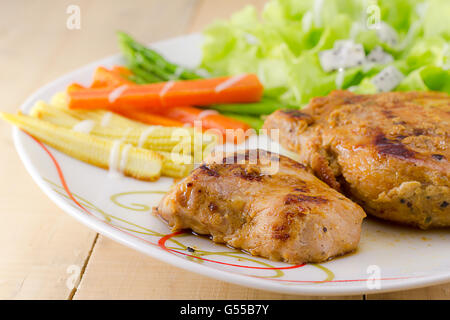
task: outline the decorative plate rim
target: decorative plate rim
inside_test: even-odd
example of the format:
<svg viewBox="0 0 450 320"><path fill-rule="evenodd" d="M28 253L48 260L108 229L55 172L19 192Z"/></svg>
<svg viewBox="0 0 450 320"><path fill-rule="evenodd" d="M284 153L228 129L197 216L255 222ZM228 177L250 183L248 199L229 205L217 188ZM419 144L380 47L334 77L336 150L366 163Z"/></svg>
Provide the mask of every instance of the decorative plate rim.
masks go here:
<svg viewBox="0 0 450 320"><path fill-rule="evenodd" d="M13 138L14 144L21 160L34 181L57 206L74 218L99 233L111 239L136 250L177 267L212 278L239 285L257 289L289 294L317 296L332 296L373 294L425 287L444 283L450 281L450 271L437 274L405 279L400 279L390 282L384 282L381 289L369 289L363 286L327 286L326 282L312 285L306 284L286 286L276 282L216 269L204 265L193 263L163 250L149 246L144 239L136 237L119 230L115 230L113 226L101 220L94 216L90 216L71 206L56 193L46 182L33 165L33 160L27 156L26 149L22 139L25 135L19 128L13 127ZM95 61L63 75L43 86L30 95L21 106L20 110L27 111L37 99L46 91L62 82L73 79L105 61L119 58L119 53ZM176 42L188 38L197 38L202 36L198 33L194 33L152 43L153 47L171 42Z"/></svg>

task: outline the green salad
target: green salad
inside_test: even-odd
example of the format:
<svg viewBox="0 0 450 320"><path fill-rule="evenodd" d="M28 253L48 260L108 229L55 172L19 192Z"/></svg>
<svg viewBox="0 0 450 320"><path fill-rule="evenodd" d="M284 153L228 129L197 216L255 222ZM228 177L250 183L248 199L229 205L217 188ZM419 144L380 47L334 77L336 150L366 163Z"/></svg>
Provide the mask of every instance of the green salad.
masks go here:
<svg viewBox="0 0 450 320"><path fill-rule="evenodd" d="M272 0L267 3L260 16L254 7L249 6L236 13L227 21L217 21L205 30L202 66L213 76L246 73L256 73L265 87L265 97L298 106L305 105L312 97L325 95L335 89L345 89L359 93L372 93L386 91L434 90L450 93L450 0L383 0L375 1L365 0Z"/></svg>

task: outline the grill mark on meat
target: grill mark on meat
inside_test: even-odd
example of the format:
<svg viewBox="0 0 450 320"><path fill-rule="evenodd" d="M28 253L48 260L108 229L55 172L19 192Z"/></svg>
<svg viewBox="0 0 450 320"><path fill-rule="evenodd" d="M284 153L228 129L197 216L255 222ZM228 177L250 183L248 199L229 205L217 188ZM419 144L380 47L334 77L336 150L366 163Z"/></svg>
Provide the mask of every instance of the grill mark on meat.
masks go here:
<svg viewBox="0 0 450 320"><path fill-rule="evenodd" d="M301 186L303 187L297 187L293 189L293 191L305 193L309 191L309 189L305 186Z"/></svg>
<svg viewBox="0 0 450 320"><path fill-rule="evenodd" d="M345 97L343 100L344 103L347 104L353 104L360 103L367 99L365 96L361 95L351 95L353 96Z"/></svg>
<svg viewBox="0 0 450 320"><path fill-rule="evenodd" d="M249 181L256 181L260 182L264 176L261 172L257 167L249 167L247 168L239 167L237 171L233 173L235 177L236 176Z"/></svg>
<svg viewBox="0 0 450 320"><path fill-rule="evenodd" d="M302 216L305 214L302 210L299 212L294 212L288 211L284 213L284 218L282 223L280 224L274 225L272 228L272 235L271 233L272 238L277 240L286 241L290 236L289 231L293 222L294 220L295 222L295 217Z"/></svg>
<svg viewBox="0 0 450 320"><path fill-rule="evenodd" d="M231 156L224 157L222 160L222 163L225 164L235 164L241 162L248 161L250 158L249 151L247 150L246 149L245 153L235 153ZM256 160L258 160L259 158L259 154L257 153L256 152ZM255 160L255 159L251 159L254 160Z"/></svg>
<svg viewBox="0 0 450 320"><path fill-rule="evenodd" d="M272 226L272 235L271 233L272 238L283 241L286 241L290 236L289 232L291 225L293 222L295 217L302 214L303 213L300 213L286 212L284 216L285 220L280 224Z"/></svg>
<svg viewBox="0 0 450 320"><path fill-rule="evenodd" d="M304 165L300 163L295 161L296 162L293 162L292 166L296 168L302 169L306 169L308 168Z"/></svg>
<svg viewBox="0 0 450 320"><path fill-rule="evenodd" d="M432 158L437 159L435 160L442 161L440 160L445 159L445 156L438 154L432 154Z"/></svg>
<svg viewBox="0 0 450 320"><path fill-rule="evenodd" d="M392 111L393 110L387 109L382 109L381 111L386 118L391 119L396 117Z"/></svg>
<svg viewBox="0 0 450 320"><path fill-rule="evenodd" d="M279 226L274 226L272 229L272 235L271 233L272 238L283 241L286 241L290 236L288 232L288 226L286 225L283 225Z"/></svg>
<svg viewBox="0 0 450 320"><path fill-rule="evenodd" d="M285 109L280 111L284 113L285 114L291 116L289 117L298 118L309 118L311 117L307 114L295 109Z"/></svg>
<svg viewBox="0 0 450 320"><path fill-rule="evenodd" d="M414 128L413 131L413 135L416 136L424 135L424 130L419 128Z"/></svg>
<svg viewBox="0 0 450 320"><path fill-rule="evenodd" d="M269 151L261 150L256 151L258 152L253 152L250 155L250 150L245 150L245 152L234 153L233 155L229 156L223 157L222 162L224 164L243 164L248 162L249 160L251 164L256 164L263 160L267 163L269 161L268 156L270 156L270 161L276 162L280 161L278 153L277 155Z"/></svg>
<svg viewBox="0 0 450 320"><path fill-rule="evenodd" d="M205 164L203 164L197 169L204 171L209 176L218 177L220 176L219 173Z"/></svg>
<svg viewBox="0 0 450 320"><path fill-rule="evenodd" d="M312 124L313 120L313 119L310 115L295 109L285 109L280 111L283 113L293 119L306 121L307 124Z"/></svg>
<svg viewBox="0 0 450 320"><path fill-rule="evenodd" d="M414 152L408 149L400 142L396 140L389 139L382 133L380 133L375 136L374 143L379 153L385 155L389 155L400 158L406 159L413 158L415 154Z"/></svg>
<svg viewBox="0 0 450 320"><path fill-rule="evenodd" d="M295 192L306 193L310 191L310 187L309 189L308 184L302 181L300 183L300 181L293 186L293 191Z"/></svg>
<svg viewBox="0 0 450 320"><path fill-rule="evenodd" d="M326 203L328 200L324 198L316 196L312 196L299 194L289 194L285 196L284 200L284 204L286 205L295 204L299 204L304 202L308 202L317 204Z"/></svg>

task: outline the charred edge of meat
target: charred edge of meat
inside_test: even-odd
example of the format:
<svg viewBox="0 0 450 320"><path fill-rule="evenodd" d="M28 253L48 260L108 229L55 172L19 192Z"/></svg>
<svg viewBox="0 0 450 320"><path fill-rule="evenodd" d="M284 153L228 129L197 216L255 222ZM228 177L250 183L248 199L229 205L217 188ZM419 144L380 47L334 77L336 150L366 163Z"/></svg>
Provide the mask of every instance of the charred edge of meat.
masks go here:
<svg viewBox="0 0 450 320"><path fill-rule="evenodd" d="M375 136L374 143L380 154L389 155L400 158L406 159L413 158L415 154L414 152L406 148L400 141L396 140L389 139L382 133Z"/></svg>
<svg viewBox="0 0 450 320"><path fill-rule="evenodd" d="M329 162L326 158L320 155L317 159L317 162L314 164L313 169L317 177L326 183L331 187L340 192L341 190L341 185L339 181L337 181L336 177L331 169Z"/></svg>
<svg viewBox="0 0 450 320"><path fill-rule="evenodd" d="M326 203L328 200L324 198L315 196L311 196L299 194L289 194L285 196L284 200L284 204L286 205L303 203L304 202L309 202L318 204L322 203Z"/></svg>

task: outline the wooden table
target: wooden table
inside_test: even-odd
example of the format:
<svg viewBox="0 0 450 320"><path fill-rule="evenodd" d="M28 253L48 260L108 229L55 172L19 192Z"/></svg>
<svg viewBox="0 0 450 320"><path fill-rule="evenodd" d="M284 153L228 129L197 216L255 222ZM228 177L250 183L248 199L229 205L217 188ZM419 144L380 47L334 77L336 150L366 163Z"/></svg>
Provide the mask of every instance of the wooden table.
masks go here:
<svg viewBox="0 0 450 320"><path fill-rule="evenodd" d="M2 219L0 226L0 298L5 299L303 299L312 297L285 295L251 289L207 278L166 264L123 246L98 234L75 220L58 208L40 191L24 168L15 151L11 137L11 127L0 123L0 146L2 151L0 159L0 212ZM200 30L217 18L225 18L245 4L243 0L134 0L127 3L120 0L65 0L23 1L3 1L0 13L0 73L1 111L14 112L27 96L46 83L74 69L118 51L115 35L115 30L125 30L144 42L151 42ZM379 298L450 299L450 284L421 289L387 294L346 297L338 298L368 299ZM81 29L70 30L66 27L67 7L73 3L81 8ZM77 268L82 271L74 289L66 285L77 278L74 274ZM262 9L264 0L247 1Z"/></svg>

